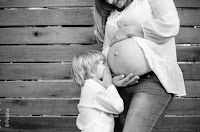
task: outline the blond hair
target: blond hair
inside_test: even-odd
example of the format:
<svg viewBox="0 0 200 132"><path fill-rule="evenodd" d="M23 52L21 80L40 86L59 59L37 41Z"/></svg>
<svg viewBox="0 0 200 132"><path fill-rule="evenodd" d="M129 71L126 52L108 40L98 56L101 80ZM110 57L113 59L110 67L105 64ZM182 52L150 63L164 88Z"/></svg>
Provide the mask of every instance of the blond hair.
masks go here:
<svg viewBox="0 0 200 132"><path fill-rule="evenodd" d="M96 37L97 42L102 44L104 40L105 32L105 27L107 19L112 11L117 9L117 7L113 5L106 2L106 0L94 0L94 8L93 12L94 24L94 34ZM127 0L124 6L125 7L129 5L133 0Z"/></svg>
<svg viewBox="0 0 200 132"><path fill-rule="evenodd" d="M73 60L72 58L71 70L71 74L72 78L77 85L81 87L83 87L86 79L93 78L97 70L97 66L99 63L101 61L105 62L106 60L105 56L99 51L95 50L89 50L74 56Z"/></svg>
<svg viewBox="0 0 200 132"><path fill-rule="evenodd" d="M111 11L115 9L116 9L116 7L110 4L109 4L104 0L94 0L94 8L93 12L94 24L94 34L96 37L97 42L99 43L103 43L105 32L105 27L107 19L107 18L110 14Z"/></svg>

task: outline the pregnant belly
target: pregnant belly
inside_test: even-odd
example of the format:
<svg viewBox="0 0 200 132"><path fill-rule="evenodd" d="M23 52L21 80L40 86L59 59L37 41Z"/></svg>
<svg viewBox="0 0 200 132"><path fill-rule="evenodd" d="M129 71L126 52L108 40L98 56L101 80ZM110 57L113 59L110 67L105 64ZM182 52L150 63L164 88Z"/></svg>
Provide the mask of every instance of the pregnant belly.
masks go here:
<svg viewBox="0 0 200 132"><path fill-rule="evenodd" d="M147 61L142 50L134 40L133 38L129 38L129 39L124 40L117 43L112 46L111 47L108 53L108 58L107 56L108 62L108 64L113 74L117 75L123 74L127 75L131 73L132 73L136 76L137 75L142 75L150 71L152 71L151 70Z"/></svg>

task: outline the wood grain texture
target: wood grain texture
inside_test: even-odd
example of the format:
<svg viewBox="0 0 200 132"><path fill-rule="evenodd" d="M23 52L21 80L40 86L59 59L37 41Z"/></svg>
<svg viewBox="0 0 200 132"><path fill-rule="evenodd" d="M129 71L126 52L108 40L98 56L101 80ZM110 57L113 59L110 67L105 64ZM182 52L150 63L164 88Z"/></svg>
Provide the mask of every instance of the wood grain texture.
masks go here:
<svg viewBox="0 0 200 132"><path fill-rule="evenodd" d="M87 50L98 50L100 51L102 47L102 45L98 44L83 45L79 44L75 45L74 44L70 45L54 45L36 46L1 46L0 49L0 62L64 62L71 62L72 58L77 54L83 52Z"/></svg>
<svg viewBox="0 0 200 132"><path fill-rule="evenodd" d="M6 7L6 8L19 7L54 7L77 6L93 6L93 0L61 0L29 0L1 0L0 2L0 6L1 8ZM200 7L200 1L198 0L174 0L176 7Z"/></svg>
<svg viewBox="0 0 200 132"><path fill-rule="evenodd" d="M0 114L2 114L6 113L6 108L7 108L11 109L9 111L10 115L22 115L26 116L33 115L67 115L69 116L74 115L78 115L77 105L79 101L79 99L75 98L6 98L4 99L0 99L1 103L1 108ZM169 115L177 115L175 116L182 115L200 115L200 110L199 112L200 106L200 99L198 98L185 99L183 98L175 98L169 108L166 114Z"/></svg>
<svg viewBox="0 0 200 132"><path fill-rule="evenodd" d="M200 75L199 77L200 69L199 71L200 67L199 68L200 65L198 64L181 64L179 65L183 73L183 76L185 80L199 80L200 79Z"/></svg>
<svg viewBox="0 0 200 132"><path fill-rule="evenodd" d="M44 44L69 44L73 43L82 44L91 44L96 43L95 38L93 31L93 27L39 27L28 27L30 28L23 27L19 27L17 28L0 28L0 45L3 44L33 44L37 45ZM187 28L181 27L179 32L177 36L176 37L176 43L184 43L188 44L190 43L195 44L199 44L200 42L200 38L199 36L200 32L200 28Z"/></svg>
<svg viewBox="0 0 200 132"><path fill-rule="evenodd" d="M34 80L62 80L71 79L70 63L0 63L0 80L25 80L29 79ZM187 80L199 80L200 76L200 64L180 64L181 70L183 71L184 79Z"/></svg>
<svg viewBox="0 0 200 132"><path fill-rule="evenodd" d="M179 62L200 62L200 46L177 46L177 57Z"/></svg>
<svg viewBox="0 0 200 132"><path fill-rule="evenodd" d="M93 33L93 28L91 27L46 27L34 28L28 27L30 28L0 28L0 44L62 44L79 43L83 44L84 43L92 43L96 42Z"/></svg>
<svg viewBox="0 0 200 132"><path fill-rule="evenodd" d="M178 34L175 38L176 42L176 43L180 44L179 43L183 44L181 43L190 44L200 44L200 38L199 36L200 32L200 28L195 28L185 27L181 27Z"/></svg>
<svg viewBox="0 0 200 132"><path fill-rule="evenodd" d="M92 9L88 7L85 7L81 8L75 8L55 9L36 9L32 10L24 9L2 10L0 10L0 15L1 17L0 22L0 26L17 26L24 25L22 26L41 25L80 25L92 25L93 23L92 13Z"/></svg>
<svg viewBox="0 0 200 132"><path fill-rule="evenodd" d="M30 132L28 131L35 132L78 132L78 129L75 124L76 117L69 117L51 116L46 116L42 117L36 116L38 117L22 116L10 116L9 119L9 123L10 125L7 129L4 122L0 122L2 127L1 130L7 132ZM5 121L7 117L3 116L3 117L1 116L2 121Z"/></svg>
<svg viewBox="0 0 200 132"><path fill-rule="evenodd" d="M38 26L44 25L42 26L49 25L73 25L73 26L77 25L81 26L82 25L92 26L93 24L93 17L92 13L93 9L90 7L84 7L82 8L75 8L55 9L36 9L32 10L24 9L2 10L0 10L0 15L1 17L0 22L0 26L29 26L40 25ZM200 16L200 9L198 8L193 9L189 8L177 8L180 19L180 24L186 26L195 26L200 25L200 20L199 22Z"/></svg>
<svg viewBox="0 0 200 132"><path fill-rule="evenodd" d="M53 80L51 81L0 81L0 84L1 88L0 87L1 92L0 93L0 97L17 97L34 98L32 97L39 98L79 98L80 96L80 88L71 80L57 81ZM185 83L187 94L187 95L183 97L192 98L200 98L200 81L185 81Z"/></svg>
<svg viewBox="0 0 200 132"><path fill-rule="evenodd" d="M83 52L87 50L97 50L101 51L102 45L98 44L92 44L84 45L78 44L76 45L70 44L68 45L38 45L32 46L34 45L28 46L22 46L24 45L18 46L1 46L0 49L0 62L49 62L71 62L72 58L77 54ZM177 46L177 52L178 62L199 62L200 60L200 46Z"/></svg>
<svg viewBox="0 0 200 132"><path fill-rule="evenodd" d="M51 81L0 81L0 87L1 85L0 91L1 89L0 96L1 97L16 97L35 98L79 98L80 96L80 89L72 80L68 80L58 81L53 80ZM197 85L193 86L193 84L191 84L192 89Z"/></svg>
<svg viewBox="0 0 200 132"><path fill-rule="evenodd" d="M26 79L37 80L62 80L71 79L71 77L70 72L71 74L70 68L70 64L68 63L15 63L11 64L5 63L0 63L0 69L1 73L0 80L6 79L11 80L22 80Z"/></svg>
<svg viewBox="0 0 200 132"><path fill-rule="evenodd" d="M41 0L43 1L39 0L1 0L0 3L0 7L3 8L11 8L15 7L15 8L19 7L23 7L27 8L26 7L30 8L37 7L45 7L49 8L56 7L71 7L69 6L74 7L74 6L78 7L89 6L93 6L93 0Z"/></svg>
<svg viewBox="0 0 200 132"><path fill-rule="evenodd" d="M200 25L200 20L199 22L200 16L200 8L194 8L196 9L187 8L189 9L185 8L179 8L177 9L180 20L180 24L183 26L196 26Z"/></svg>
<svg viewBox="0 0 200 132"><path fill-rule="evenodd" d="M200 99L198 98L175 98L172 103L171 105L170 103L169 109L168 109L166 114L169 115L200 115Z"/></svg>
<svg viewBox="0 0 200 132"><path fill-rule="evenodd" d="M5 127L5 124L1 123L3 127L1 129L2 131L13 132L25 132L29 131L34 132L79 132L79 131L75 124L76 118L77 117L59 117L57 116L53 117L49 116L43 117L37 117L19 116L21 117L15 116L10 116L9 119L10 127L8 128ZM181 117L183 116L177 117L172 117L165 117L164 119L159 126L158 130L155 132L196 132L200 130L200 116L193 116ZM5 120L5 116L1 117L0 117L3 121ZM118 124L118 120L119 119L115 118L116 124L117 124ZM116 125L116 131L118 126L118 125Z"/></svg>
<svg viewBox="0 0 200 132"><path fill-rule="evenodd" d="M28 116L33 115L71 115L76 115L78 114L77 105L79 101L78 99L68 98L8 98L4 99L0 99L1 103L1 107L2 109L0 112L0 114L2 114L6 113L6 108L10 108L9 113L11 115L24 115Z"/></svg>
<svg viewBox="0 0 200 132"><path fill-rule="evenodd" d="M184 7L195 8L200 7L200 1L198 0L174 0L174 2L177 8L178 7Z"/></svg>

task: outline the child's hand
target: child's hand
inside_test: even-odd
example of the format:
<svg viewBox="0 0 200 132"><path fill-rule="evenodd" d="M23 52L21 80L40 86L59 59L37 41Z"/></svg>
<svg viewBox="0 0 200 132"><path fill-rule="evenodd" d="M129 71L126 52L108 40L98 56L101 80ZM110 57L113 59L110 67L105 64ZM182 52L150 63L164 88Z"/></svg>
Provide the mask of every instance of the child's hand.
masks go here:
<svg viewBox="0 0 200 132"><path fill-rule="evenodd" d="M110 86L111 84L112 86L112 76L110 70L108 66L106 66L104 72L103 79L103 83L106 88Z"/></svg>

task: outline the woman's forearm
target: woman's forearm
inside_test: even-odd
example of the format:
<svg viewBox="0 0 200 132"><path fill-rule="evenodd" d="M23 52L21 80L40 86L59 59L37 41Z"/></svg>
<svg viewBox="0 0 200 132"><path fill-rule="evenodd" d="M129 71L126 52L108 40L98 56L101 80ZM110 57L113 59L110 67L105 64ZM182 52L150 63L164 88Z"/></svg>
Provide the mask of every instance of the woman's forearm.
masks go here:
<svg viewBox="0 0 200 132"><path fill-rule="evenodd" d="M174 4L173 0L149 0L150 5L155 18L153 19L149 19L142 23L141 24L142 29L144 33L144 38L152 41L158 44L162 44L168 41L172 38L174 37L178 34L180 25L180 22L176 8Z"/></svg>

